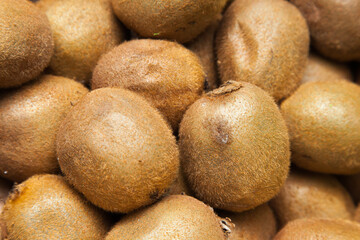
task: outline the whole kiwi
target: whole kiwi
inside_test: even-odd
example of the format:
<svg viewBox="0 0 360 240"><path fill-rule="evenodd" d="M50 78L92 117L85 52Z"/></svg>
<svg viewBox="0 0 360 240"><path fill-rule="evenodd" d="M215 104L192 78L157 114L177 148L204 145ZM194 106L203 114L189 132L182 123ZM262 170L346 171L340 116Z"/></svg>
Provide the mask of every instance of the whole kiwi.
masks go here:
<svg viewBox="0 0 360 240"><path fill-rule="evenodd" d="M126 213L154 202L164 194L176 178L179 168L179 155L175 138L166 122L157 110L152 107L146 100L129 90L112 88L103 88L92 91L81 100L69 113L62 123L57 136L57 154L61 169L71 184L95 205L109 211Z"/></svg>
<svg viewBox="0 0 360 240"><path fill-rule="evenodd" d="M328 175L299 171L293 171L289 176L279 194L272 200L270 205L274 210L281 225L283 226L287 223L296 219L303 218L334 218L351 220L355 210L355 206L349 194L345 189L338 181L335 177Z"/></svg>
<svg viewBox="0 0 360 240"><path fill-rule="evenodd" d="M46 16L32 3L26 0L0 0L0 49L0 88L6 88L18 86L38 76L49 63L54 50L54 45L49 22Z"/></svg>
<svg viewBox="0 0 360 240"><path fill-rule="evenodd" d="M277 231L277 225L275 217L273 212L267 204L263 204L252 210L247 211L242 213L220 212L220 216L224 218L230 218L232 223L235 225L234 229L229 236L229 240L271 240L275 235Z"/></svg>
<svg viewBox="0 0 360 240"><path fill-rule="evenodd" d="M360 239L360 224L351 221L338 219L309 219L298 219L289 223L275 236L274 240L302 240L306 239L317 240L326 240L330 239L339 240L356 240Z"/></svg>
<svg viewBox="0 0 360 240"><path fill-rule="evenodd" d="M331 61L311 52L309 56L308 61L303 78L302 79L301 84L308 82L320 81L343 80L352 81L352 74L349 67L344 64Z"/></svg>
<svg viewBox="0 0 360 240"><path fill-rule="evenodd" d="M123 240L127 239L148 240L158 240L173 239L182 240L195 239L218 240L225 240L231 231L230 224L228 225L227 221L220 218L214 213L213 209L196 199L188 196L180 195L173 195L165 198L159 202L149 207L126 216L121 219L106 236L105 240Z"/></svg>
<svg viewBox="0 0 360 240"><path fill-rule="evenodd" d="M136 32L140 35L147 38L157 38L173 40L182 43L192 40L205 30L217 17L220 14L226 3L226 0L180 0L182 1L164 0L160 1L154 0L112 0L112 2L115 13L122 23L123 23L130 29Z"/></svg>
<svg viewBox="0 0 360 240"><path fill-rule="evenodd" d="M254 84L262 88L266 91L278 101L290 95L299 85L305 69L309 48L309 34L306 22L299 11L293 5L286 1L280 0L237 0L232 3L225 13L222 21L217 33L216 43L219 73L223 83L229 80L244 81Z"/></svg>
<svg viewBox="0 0 360 240"><path fill-rule="evenodd" d="M292 153L292 160L297 166L312 171L324 173L339 174L354 174L360 172L360 100L360 86L346 81L322 81L320 82L311 82L304 84L290 97L281 104L281 109L288 126L291 143Z"/></svg>
<svg viewBox="0 0 360 240"><path fill-rule="evenodd" d="M48 16L54 36L55 47L55 51L50 63L50 68L54 74L74 79L80 82L88 82L91 78L91 74L100 56L119 44L124 38L123 28L119 23L112 11L110 0L63 0L59 1L55 0L39 0L36 4Z"/></svg>
<svg viewBox="0 0 360 240"><path fill-rule="evenodd" d="M229 211L240 212L256 207L268 201L278 192L285 181L289 170L290 159L290 152L289 139L285 123L277 106L272 98L263 90L249 83L230 81L220 87L208 93L194 103L186 112L180 126L179 137L179 145L181 156L181 163L185 178L196 197L213 207Z"/></svg>
<svg viewBox="0 0 360 240"><path fill-rule="evenodd" d="M37 80L27 84L18 89L13 90L0 93L0 176L17 182L21 182L33 175L43 173L54 173L60 169L56 157L56 148L55 143L56 135L62 121L71 107L77 103L88 91L83 85L70 79L49 75L43 75Z"/></svg>
<svg viewBox="0 0 360 240"><path fill-rule="evenodd" d="M360 60L360 20L359 16L360 8L360 2L356 0L341 1L335 0L290 0L302 13L306 19L310 30L312 41L312 45L324 56L340 61Z"/></svg>
<svg viewBox="0 0 360 240"><path fill-rule="evenodd" d="M64 181L63 177L55 175L36 175L23 182L22 184L16 186L6 202L2 216L6 224L8 235L8 239L25 240L31 239L44 240L54 240L59 239L76 240L80 239L84 240L99 239L103 239L110 226L106 218L106 215L83 199L81 195L74 190Z"/></svg>
<svg viewBox="0 0 360 240"><path fill-rule="evenodd" d="M350 175L340 176L340 181L350 193L355 203L359 203L360 201L360 173L352 175Z"/></svg>
<svg viewBox="0 0 360 240"><path fill-rule="evenodd" d="M174 130L177 130L183 115L188 107L203 94L205 75L201 63L196 55L181 45L171 41L146 39L144 40L134 40L123 43L106 54L102 57L95 68L91 82L92 89L107 87L119 87L128 89L138 93L144 97L156 108L161 112L168 121Z"/></svg>

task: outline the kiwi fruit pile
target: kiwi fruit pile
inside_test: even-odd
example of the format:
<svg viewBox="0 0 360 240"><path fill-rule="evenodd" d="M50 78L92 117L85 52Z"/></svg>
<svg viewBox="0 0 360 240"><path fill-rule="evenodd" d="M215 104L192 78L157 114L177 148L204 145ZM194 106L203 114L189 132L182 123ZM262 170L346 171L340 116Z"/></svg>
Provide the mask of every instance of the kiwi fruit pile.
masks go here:
<svg viewBox="0 0 360 240"><path fill-rule="evenodd" d="M325 239L360 240L360 2L356 0L338 1L332 0L55 0L0 0L0 240L91 240L95 239L154 240L268 240Z"/></svg>

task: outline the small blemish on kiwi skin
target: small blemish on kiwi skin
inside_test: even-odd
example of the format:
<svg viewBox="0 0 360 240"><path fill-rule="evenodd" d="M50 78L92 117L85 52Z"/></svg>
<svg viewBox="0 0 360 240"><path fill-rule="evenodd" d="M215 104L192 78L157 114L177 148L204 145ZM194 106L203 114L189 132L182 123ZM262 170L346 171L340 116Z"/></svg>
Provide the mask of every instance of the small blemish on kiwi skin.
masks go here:
<svg viewBox="0 0 360 240"><path fill-rule="evenodd" d="M244 87L241 83L234 81L230 80L225 83L218 88L206 94L209 97L217 97L221 96L226 95L239 90Z"/></svg>

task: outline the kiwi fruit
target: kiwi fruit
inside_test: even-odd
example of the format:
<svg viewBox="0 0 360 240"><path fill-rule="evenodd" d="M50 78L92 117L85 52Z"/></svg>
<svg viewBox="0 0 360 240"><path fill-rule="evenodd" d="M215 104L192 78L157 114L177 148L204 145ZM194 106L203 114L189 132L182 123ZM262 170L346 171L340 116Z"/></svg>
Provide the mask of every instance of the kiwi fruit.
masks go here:
<svg viewBox="0 0 360 240"><path fill-rule="evenodd" d="M1 0L0 3L0 61L0 88L6 88L19 86L24 83L37 77L49 63L54 51L54 44L51 30L49 22L46 16L32 3L26 0Z"/></svg>
<svg viewBox="0 0 360 240"><path fill-rule="evenodd" d="M188 107L203 94L205 76L203 68L200 61L196 55L184 47L177 43L164 40L158 40L146 39L144 40L134 40L123 43L106 54L102 57L95 68L91 82L91 88L94 89L106 87L119 87L128 89L138 93L144 97L156 108L161 112L168 121L174 130L177 130L183 115Z"/></svg>
<svg viewBox="0 0 360 240"><path fill-rule="evenodd" d="M90 204L78 193L69 186L61 176L53 175L36 175L16 186L6 202L2 216L6 224L9 239L24 240L32 239L43 240L61 239L74 240L83 239L81 240L103 239L110 227L105 214Z"/></svg>
<svg viewBox="0 0 360 240"><path fill-rule="evenodd" d="M322 173L339 174L354 174L360 172L360 130L360 86L346 81L322 81L320 82L311 82L301 85L293 95L284 101L281 105L281 109L289 130L292 152L292 160L297 166L308 170Z"/></svg>
<svg viewBox="0 0 360 240"><path fill-rule="evenodd" d="M219 240L226 240L231 231L231 224L224 219L219 218L214 212L212 208L206 205L200 201L192 197L181 195L173 195L165 198L159 202L151 206L124 217L116 224L106 237L105 240L123 240L127 239L148 240L156 240L175 239L179 240L196 239Z"/></svg>
<svg viewBox="0 0 360 240"><path fill-rule="evenodd" d="M257 85L266 91L278 101L287 97L293 93L300 83L306 66L309 48L309 34L306 22L299 11L293 5L286 1L274 0L237 0L232 3L225 13L216 37L217 60L221 81L223 83L229 80L244 81Z"/></svg>
<svg viewBox="0 0 360 240"><path fill-rule="evenodd" d="M303 78L302 79L301 84L308 82L334 80L343 80L352 81L352 74L349 67L347 65L329 60L322 57L316 54L312 53L309 56L308 61Z"/></svg>
<svg viewBox="0 0 360 240"><path fill-rule="evenodd" d="M56 147L55 145L56 135L62 121L71 107L77 103L88 91L83 85L70 79L49 75L43 75L37 80L29 83L17 89L0 93L0 167L0 176L13 181L20 182L35 174L48 173L55 173L60 169L56 158Z"/></svg>
<svg viewBox="0 0 360 240"><path fill-rule="evenodd" d="M195 38L207 28L217 17L222 11L226 3L226 0L184 0L180 1L166 0L159 1L155 0L112 0L113 7L115 13L122 23L130 29L134 31L143 37L150 38L157 38L175 40L178 42L183 43L190 41Z"/></svg>
<svg viewBox="0 0 360 240"><path fill-rule="evenodd" d="M299 171L293 171L289 176L279 194L275 198L271 200L271 206L274 210L281 225L283 226L287 223L296 219L303 218L335 218L351 220L355 210L355 206L350 195L335 177L329 175Z"/></svg>
<svg viewBox="0 0 360 240"><path fill-rule="evenodd" d="M175 138L170 128L159 112L140 96L128 90L113 88L102 88L90 92L71 110L62 123L57 136L57 154L61 169L71 184L95 205L108 211L126 213L154 202L164 195L176 178L179 168L179 153Z"/></svg>
<svg viewBox="0 0 360 240"><path fill-rule="evenodd" d="M252 210L247 211L242 213L220 212L220 216L224 218L231 218L231 223L235 225L234 229L229 236L229 240L271 240L275 235L277 231L277 226L276 219L272 210L267 204L263 204Z"/></svg>
<svg viewBox="0 0 360 240"><path fill-rule="evenodd" d="M55 51L50 63L51 72L55 74L73 79L83 83L90 81L92 72L101 55L107 52L119 44L124 40L124 36L123 27L120 25L112 11L110 0L60 0L39 0L36 4L48 16L54 37L55 47Z"/></svg>
<svg viewBox="0 0 360 240"><path fill-rule="evenodd" d="M310 30L312 41L312 46L323 55L334 60L343 61L360 60L360 20L359 16L360 8L360 2L356 0L341 1L335 0L290 0L302 13L306 19Z"/></svg>
<svg viewBox="0 0 360 240"><path fill-rule="evenodd" d="M315 219L298 219L289 223L275 236L274 240L302 240L306 239L317 240L326 240L330 239L337 240L356 240L360 238L360 224L351 221L339 219Z"/></svg>
<svg viewBox="0 0 360 240"><path fill-rule="evenodd" d="M340 181L345 187L348 190L356 204L360 202L360 172L359 174L349 175L339 176Z"/></svg>
<svg viewBox="0 0 360 240"><path fill-rule="evenodd" d="M290 152L289 139L285 123L276 104L269 94L254 85L244 82L231 81L208 93L194 103L186 112L180 126L179 137L179 145L181 157L181 165L185 178L196 197L215 208L236 212L240 212L251 209L268 201L278 193L288 174L290 161Z"/></svg>

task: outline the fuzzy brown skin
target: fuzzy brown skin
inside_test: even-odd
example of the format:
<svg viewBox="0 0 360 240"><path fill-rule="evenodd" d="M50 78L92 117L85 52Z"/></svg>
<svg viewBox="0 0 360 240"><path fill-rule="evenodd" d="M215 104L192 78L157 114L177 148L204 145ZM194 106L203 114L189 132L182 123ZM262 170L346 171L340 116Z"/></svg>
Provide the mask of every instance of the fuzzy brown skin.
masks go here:
<svg viewBox="0 0 360 240"><path fill-rule="evenodd" d="M356 240L360 239L360 224L351 221L336 219L299 219L289 223L275 236L274 240L303 240L307 239L312 240Z"/></svg>
<svg viewBox="0 0 360 240"><path fill-rule="evenodd" d="M0 93L0 176L17 182L21 182L33 175L43 173L53 173L59 170L59 166L56 158L55 145L56 135L62 121L72 106L76 104L88 91L84 86L70 79L48 75L43 75L40 79L25 85L21 88L10 91Z"/></svg>
<svg viewBox="0 0 360 240"><path fill-rule="evenodd" d="M312 39L312 45L324 56L340 61L360 60L360 20L359 16L360 8L360 2L357 0L342 1L334 0L290 0L302 13L306 19L309 27Z"/></svg>
<svg viewBox="0 0 360 240"><path fill-rule="evenodd" d="M103 239L110 226L103 212L97 209L89 203L78 193L74 190L64 181L63 177L54 175L36 175L16 187L6 202L2 216L4 218L7 228L9 240L27 240L31 239L42 240L56 240L60 239L75 240L83 239L81 240Z"/></svg>
<svg viewBox="0 0 360 240"><path fill-rule="evenodd" d="M289 222L301 218L334 218L351 220L355 210L355 206L349 194L336 178L332 176L302 171L293 171L289 176L279 194L275 198L271 200L271 206L274 210L276 214L281 226L283 226Z"/></svg>
<svg viewBox="0 0 360 240"><path fill-rule="evenodd" d="M212 208L208 206L196 199L188 196L178 195L172 195L149 207L138 211L121 219L107 235L105 240L126 240L130 239L145 240L164 240L171 239L182 240L195 239L218 240L223 240L228 239L221 227L221 218L217 217Z"/></svg>
<svg viewBox="0 0 360 240"><path fill-rule="evenodd" d="M185 195L192 196L193 194L189 188L187 183L181 170L180 168L179 171L177 179L174 181L169 190L168 195Z"/></svg>
<svg viewBox="0 0 360 240"><path fill-rule="evenodd" d="M1 0L0 3L0 75L0 88L6 88L18 86L38 76L49 63L54 51L54 45L49 22L46 16L32 3L26 0Z"/></svg>
<svg viewBox="0 0 360 240"><path fill-rule="evenodd" d="M135 40L124 43L115 48L101 58L94 71L91 83L92 89L107 87L119 87L128 89L137 93L144 97L156 108L161 112L168 121L174 130L177 130L183 115L188 107L199 98L203 92L205 76L201 63L196 55L179 44L169 41L145 39L147 40Z"/></svg>
<svg viewBox="0 0 360 240"><path fill-rule="evenodd" d="M360 201L360 173L358 174L351 175L345 176L341 176L340 179L341 183L344 185L351 195L355 203L359 203Z"/></svg>
<svg viewBox="0 0 360 240"><path fill-rule="evenodd" d="M193 40L195 38L207 28L217 17L225 6L226 0L164 0L160 1L156 0L112 0L114 11L117 16L129 29L133 30L143 37L152 38L157 38L173 40L183 43Z"/></svg>
<svg viewBox="0 0 360 240"><path fill-rule="evenodd" d="M95 66L101 55L107 52L122 42L124 38L123 30L112 11L110 0L60 0L41 0L37 2L37 6L46 13L49 19L53 33L55 44L55 52L50 64L50 68L54 74L71 78L83 83L91 80L91 74Z"/></svg>
<svg viewBox="0 0 360 240"><path fill-rule="evenodd" d="M320 56L312 53L309 56L308 61L303 78L302 79L301 84L308 82L322 81L333 80L341 80L352 81L352 74L349 67L347 65L331 61Z"/></svg>
<svg viewBox="0 0 360 240"><path fill-rule="evenodd" d="M224 218L230 218L235 227L229 237L229 240L271 240L275 235L277 231L277 225L275 217L273 212L270 207L266 203L252 210L241 213L221 212L219 215Z"/></svg>
<svg viewBox="0 0 360 240"><path fill-rule="evenodd" d="M287 176L289 169L289 162L290 152L289 139L285 123L275 102L266 92L252 84L244 82L229 82L221 87L207 94L193 104L186 113L181 123L179 135L180 137L179 144L181 156L181 162L185 177L196 196L213 207L230 211L239 212L254 208L270 200L279 191Z"/></svg>
<svg viewBox="0 0 360 240"><path fill-rule="evenodd" d="M102 88L91 92L83 98L81 102L72 109L63 122L57 135L57 153L61 169L71 184L94 204L108 211L126 213L154 202L164 194L176 178L179 168L179 154L175 139L169 127L158 111L140 96L128 90L112 88Z"/></svg>
<svg viewBox="0 0 360 240"><path fill-rule="evenodd" d="M324 173L339 174L354 174L360 172L360 100L360 86L346 81L324 81L320 82L311 82L303 85L289 98L281 104L281 109L289 130L292 150L292 160L297 166L312 171Z"/></svg>
<svg viewBox="0 0 360 240"><path fill-rule="evenodd" d="M278 0L237 0L231 4L225 13L222 21L217 33L216 43L219 73L223 83L229 80L244 81L257 85L274 97L276 101L280 100L290 95L299 85L303 75L306 65L309 48L309 34L306 22L299 11L292 5L286 1Z"/></svg>

